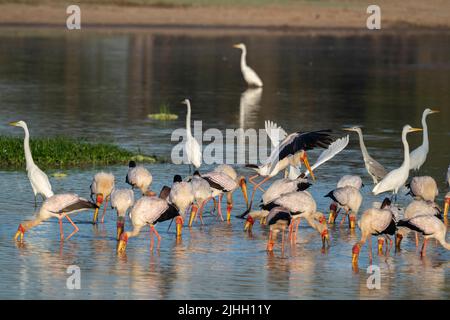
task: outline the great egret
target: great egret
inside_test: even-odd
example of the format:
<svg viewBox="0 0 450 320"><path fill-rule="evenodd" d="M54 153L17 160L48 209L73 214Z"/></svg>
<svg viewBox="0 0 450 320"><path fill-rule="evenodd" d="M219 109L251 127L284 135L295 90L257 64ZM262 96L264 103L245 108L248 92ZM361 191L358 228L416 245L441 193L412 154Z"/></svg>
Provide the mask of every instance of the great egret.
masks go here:
<svg viewBox="0 0 450 320"><path fill-rule="evenodd" d="M245 44L241 43L233 45L234 48L237 48L242 50L241 57L241 61L240 63L243 76L249 87L250 86L257 87L261 87L263 86L263 82L253 69L248 66L246 60L247 50Z"/></svg>
<svg viewBox="0 0 450 320"><path fill-rule="evenodd" d="M405 227L418 232L422 233L424 236L424 241L422 246L421 255L422 257L426 255L426 248L428 239L433 238L437 240L445 249L450 250L450 243L446 243L446 238L447 226L439 219L434 216L428 215L419 215L412 218L400 220L396 226Z"/></svg>
<svg viewBox="0 0 450 320"><path fill-rule="evenodd" d="M343 218L341 224L345 221L345 217L349 215L349 225L351 229L355 228L356 217L359 209L362 203L363 197L358 189L351 186L347 186L332 190L325 196L330 198L341 207L344 208L346 214ZM330 211L329 222L330 224L334 224L338 211L330 206L331 212Z"/></svg>
<svg viewBox="0 0 450 320"><path fill-rule="evenodd" d="M150 185L151 185L153 179L151 173L144 167L140 165L138 166L135 161L129 161L129 169L126 178L126 182L134 188L138 188L142 193L142 195L147 195L151 196L155 194L151 191L148 195Z"/></svg>
<svg viewBox="0 0 450 320"><path fill-rule="evenodd" d="M30 221L25 221L19 224L18 230L15 235L15 239L23 240L24 233L32 228L53 217L59 219L60 233L60 239L61 241L70 239L79 229L68 215L72 213L89 209L97 208L97 205L75 194L71 194L56 194L46 199L43 203L35 219ZM65 217L74 227L74 231L65 239L63 230L62 221Z"/></svg>
<svg viewBox="0 0 450 320"><path fill-rule="evenodd" d="M366 169L369 174L372 177L374 185L375 184L386 176L387 172L383 166L371 157L368 153L364 142L361 128L357 127L352 127L350 128L344 128L344 130L349 131L357 132L359 139L360 146L362 153Z"/></svg>
<svg viewBox="0 0 450 320"><path fill-rule="evenodd" d="M93 220L93 224L96 224L98 219L98 211L103 202L105 201L103 213L101 220L102 224L104 222L104 218L106 211L108 200L114 188L115 184L115 178L113 174L104 172L100 172L95 174L90 187L91 191L91 200L95 196L97 207L94 213Z"/></svg>
<svg viewBox="0 0 450 320"><path fill-rule="evenodd" d="M269 157L261 166L251 165L246 166L253 169L258 173L248 179L253 184L254 184L252 196L247 211L240 216L244 217L251 209L256 189L260 188L260 186L271 178L275 176L290 165L297 167L302 161L310 173L313 179L316 179L309 164L306 151L318 147L326 148L332 141L329 130L319 130L321 131L305 132L306 133L296 132L289 135L277 146L273 149ZM265 177L259 183L255 183L253 180L259 176Z"/></svg>
<svg viewBox="0 0 450 320"><path fill-rule="evenodd" d="M186 126L186 137L185 150L189 167L191 173L191 164L196 168L200 168L202 161L202 155L201 148L197 140L193 136L191 132L191 105L189 100L185 98L181 103L187 105Z"/></svg>
<svg viewBox="0 0 450 320"><path fill-rule="evenodd" d="M423 139L422 145L417 148L410 153L410 162L409 169L419 170L426 160L427 155L429 151L429 146L428 129L426 121L427 116L434 113L438 113L438 110L432 110L428 108L424 110L422 117Z"/></svg>
<svg viewBox="0 0 450 320"><path fill-rule="evenodd" d="M54 195L52 188L47 175L34 163L31 152L29 141L29 131L27 125L24 121L18 121L16 122L10 122L9 125L23 128L25 133L24 144L24 149L26 164L26 168L28 177L32 187L35 199L35 208L36 206L36 198L39 193L44 199L48 198Z"/></svg>
<svg viewBox="0 0 450 320"><path fill-rule="evenodd" d="M418 131L423 131L419 128L413 128L409 125L404 125L402 132L402 141L404 149L404 161L400 167L391 171L374 187L372 191L375 196L381 193L390 191L396 196L400 188L405 185L409 175L409 167L410 163L409 150L409 145L406 137L408 133Z"/></svg>
<svg viewBox="0 0 450 320"><path fill-rule="evenodd" d="M361 240L354 245L352 249L352 262L353 266L357 266L358 262L359 253L363 244L368 240L369 244L369 264L372 264L372 245L371 236L374 235L374 236L385 235L391 243L390 235L394 235L396 231L396 225L394 217L392 213L389 209L384 209L370 208L363 213L360 220L358 221L358 225L361 230Z"/></svg>
<svg viewBox="0 0 450 320"><path fill-rule="evenodd" d="M161 237L159 235L154 226L156 223L165 221L171 219L176 218L177 230L177 237L181 236L181 230L183 222L176 207L165 200L154 196L150 197L144 196L137 201L130 213L130 217L133 227L132 231L125 232L121 235L117 249L118 254L125 252L128 240L132 237L136 237L140 233L141 229L147 225L150 225L150 233L151 239L150 250L153 250L153 242L154 244L153 232L157 238L157 246L159 250Z"/></svg>
<svg viewBox="0 0 450 320"><path fill-rule="evenodd" d="M417 176L413 177L411 181L407 186L410 190L409 193L412 197L425 200L434 202L435 198L439 193L436 181L432 177L428 176Z"/></svg>
<svg viewBox="0 0 450 320"><path fill-rule="evenodd" d="M133 206L134 202L134 194L132 190L128 189L115 189L111 195L111 207L117 209L117 221L116 225L117 229L117 240L119 240L122 233L123 233L125 225L125 216L128 209Z"/></svg>

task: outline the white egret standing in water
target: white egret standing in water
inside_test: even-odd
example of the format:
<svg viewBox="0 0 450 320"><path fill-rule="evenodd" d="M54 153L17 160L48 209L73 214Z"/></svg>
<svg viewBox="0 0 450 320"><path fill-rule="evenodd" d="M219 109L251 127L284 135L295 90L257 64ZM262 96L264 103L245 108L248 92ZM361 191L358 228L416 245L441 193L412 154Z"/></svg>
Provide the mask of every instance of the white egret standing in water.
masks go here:
<svg viewBox="0 0 450 320"><path fill-rule="evenodd" d="M10 122L9 124L12 126L22 127L25 133L24 144L24 150L26 162L26 168L29 179L34 193L35 199L35 207L36 205L36 198L38 193L44 198L48 198L54 195L52 188L47 175L35 164L33 160L29 143L29 131L27 125L24 121L19 121L17 122Z"/></svg>
<svg viewBox="0 0 450 320"><path fill-rule="evenodd" d="M429 151L428 126L427 126L426 119L428 115L439 112L428 108L424 110L422 117L423 136L423 140L422 145L417 148L410 153L410 169L419 170L426 160L427 155Z"/></svg>
<svg viewBox="0 0 450 320"><path fill-rule="evenodd" d="M243 76L245 80L249 86L257 87L261 87L263 86L263 82L253 69L248 66L246 60L247 50L245 44L241 43L233 45L234 48L237 48L242 50L241 59L241 69Z"/></svg>
<svg viewBox="0 0 450 320"><path fill-rule="evenodd" d="M372 178L374 184L375 184L386 176L387 172L383 166L375 160L369 155L364 142L361 128L355 126L350 128L344 128L344 130L349 131L357 132L359 139L360 146L367 171Z"/></svg>
<svg viewBox="0 0 450 320"><path fill-rule="evenodd" d="M202 154L200 146L197 140L193 136L191 132L191 123L190 125L191 117L191 107L190 102L187 98L180 103L186 104L187 108L186 123L186 137L185 150L187 157L190 173L192 164L195 168L200 168L202 161Z"/></svg>
<svg viewBox="0 0 450 320"><path fill-rule="evenodd" d="M404 186L409 176L409 168L410 162L409 149L409 145L407 141L406 137L408 133L418 131L422 131L422 128L413 128L409 125L404 125L402 132L402 140L404 148L404 161L400 167L391 171L374 187L372 191L375 196L383 192L392 191L395 196L398 192L400 188Z"/></svg>

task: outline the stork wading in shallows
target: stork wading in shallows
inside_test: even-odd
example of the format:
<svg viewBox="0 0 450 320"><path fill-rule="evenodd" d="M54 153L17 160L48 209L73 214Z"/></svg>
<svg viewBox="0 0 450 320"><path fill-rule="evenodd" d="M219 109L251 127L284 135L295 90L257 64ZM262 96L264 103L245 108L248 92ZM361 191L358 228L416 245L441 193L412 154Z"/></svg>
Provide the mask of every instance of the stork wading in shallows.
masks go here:
<svg viewBox="0 0 450 320"><path fill-rule="evenodd" d="M151 173L144 167L140 165L137 165L135 161L129 161L129 167L125 182L130 185L134 188L138 188L143 195L151 196L156 194L148 189L149 188L153 180Z"/></svg>
<svg viewBox="0 0 450 320"><path fill-rule="evenodd" d="M115 185L115 178L113 174L104 172L100 172L94 175L90 188L91 190L91 199L96 200L97 207L95 210L93 218L93 224L96 224L98 219L98 213L99 209L104 201L104 208L101 220L102 224L104 221L104 217L106 213L107 204Z"/></svg>

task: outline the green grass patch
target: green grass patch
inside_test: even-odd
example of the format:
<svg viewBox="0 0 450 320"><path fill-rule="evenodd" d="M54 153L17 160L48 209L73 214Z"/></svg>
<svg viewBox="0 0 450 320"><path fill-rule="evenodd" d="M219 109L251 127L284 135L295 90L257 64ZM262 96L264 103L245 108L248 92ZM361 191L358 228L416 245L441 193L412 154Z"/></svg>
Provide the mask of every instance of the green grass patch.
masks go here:
<svg viewBox="0 0 450 320"><path fill-rule="evenodd" d="M106 143L94 143L90 142L85 139L77 139L65 137L54 137L50 138L36 138L30 139L30 145L34 161L40 168L59 168L82 167L100 165L126 164L131 160L142 162L153 163L159 161L155 156L146 155L135 153L112 144ZM22 137L0 136L0 168L7 169L12 169L25 168L26 164L25 160Z"/></svg>
<svg viewBox="0 0 450 320"><path fill-rule="evenodd" d="M164 103L160 107L159 113L154 114L150 114L147 116L151 119L156 120L166 121L171 120L176 120L178 119L178 115L174 114L173 115L170 111L169 105Z"/></svg>

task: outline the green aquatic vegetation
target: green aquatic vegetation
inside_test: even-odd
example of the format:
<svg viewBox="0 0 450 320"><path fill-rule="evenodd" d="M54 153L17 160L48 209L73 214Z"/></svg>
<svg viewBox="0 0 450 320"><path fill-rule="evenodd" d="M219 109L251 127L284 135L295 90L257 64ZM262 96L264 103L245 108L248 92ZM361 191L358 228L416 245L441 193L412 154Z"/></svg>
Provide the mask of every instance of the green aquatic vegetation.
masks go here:
<svg viewBox="0 0 450 320"><path fill-rule="evenodd" d="M142 162L155 162L159 160L154 156L139 154L109 143L96 143L90 142L85 139L77 139L66 137L53 137L49 138L31 138L30 141L31 152L35 163L42 168L56 168L79 167L102 165L127 164L131 160ZM25 168L26 164L25 160L22 137L0 136L0 168L9 169Z"/></svg>
<svg viewBox="0 0 450 320"><path fill-rule="evenodd" d="M168 104L162 104L160 107L159 113L153 114L149 114L148 116L150 119L157 120L165 121L170 120L176 120L178 119L178 115L170 113L170 109Z"/></svg>

